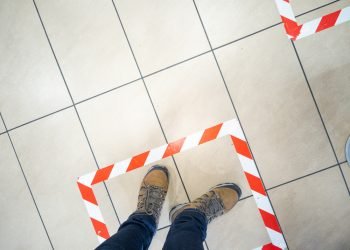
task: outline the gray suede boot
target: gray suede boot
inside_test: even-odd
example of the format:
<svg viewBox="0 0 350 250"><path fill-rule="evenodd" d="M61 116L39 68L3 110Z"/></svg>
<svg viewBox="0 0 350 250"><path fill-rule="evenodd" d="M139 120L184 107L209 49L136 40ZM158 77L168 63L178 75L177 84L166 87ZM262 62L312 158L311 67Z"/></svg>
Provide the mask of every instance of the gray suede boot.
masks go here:
<svg viewBox="0 0 350 250"><path fill-rule="evenodd" d="M215 218L227 212L232 209L239 199L241 195L241 189L236 184L232 183L224 183L216 186L212 188L206 193L200 197L189 203L180 204L172 208L169 214L169 216L172 223L178 215L182 212L187 209L195 209L205 214L208 224Z"/></svg>

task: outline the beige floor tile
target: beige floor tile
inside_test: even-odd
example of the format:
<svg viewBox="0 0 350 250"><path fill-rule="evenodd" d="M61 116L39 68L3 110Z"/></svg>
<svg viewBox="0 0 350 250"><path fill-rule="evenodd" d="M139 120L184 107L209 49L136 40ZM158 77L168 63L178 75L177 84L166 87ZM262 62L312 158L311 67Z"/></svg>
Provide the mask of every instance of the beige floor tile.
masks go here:
<svg viewBox="0 0 350 250"><path fill-rule="evenodd" d="M252 193L246 180L240 163L237 155L232 145L231 139L228 137L224 137L211 142L206 143L193 149L186 151L175 156L175 159L178 165L180 173L183 179L191 200L192 200L200 196L214 186L220 183L229 182L233 182L239 185L242 190L242 198Z"/></svg>
<svg viewBox="0 0 350 250"><path fill-rule="evenodd" d="M14 152L9 141L7 134L0 135L0 188L1 192L0 207L0 218L1 222L0 231L1 236L0 247L2 249L51 249L50 243L35 206L21 171Z"/></svg>
<svg viewBox="0 0 350 250"><path fill-rule="evenodd" d="M11 128L52 112L71 104L69 96L58 70L48 43L36 12L32 1L13 1L5 0L0 2L0 41L1 39L0 48L1 59L0 66L0 108L8 127Z"/></svg>
<svg viewBox="0 0 350 250"><path fill-rule="evenodd" d="M259 213L255 202L253 198L248 198L237 203L233 210L219 218L215 219L212 223L208 225L207 236L207 242L210 249L219 249L224 250L239 249L254 249L271 242Z"/></svg>
<svg viewBox="0 0 350 250"><path fill-rule="evenodd" d="M249 142L265 183L269 187L273 186L335 164L336 162L315 106L313 102L296 57L290 42L281 31L281 25L216 51L220 65L247 136Z"/></svg>
<svg viewBox="0 0 350 250"><path fill-rule="evenodd" d="M345 157L344 150L346 141L350 133L350 86L349 82L350 74L350 42L350 22L321 32L310 37L302 39L296 42L296 46L310 84L331 139L340 162L344 161Z"/></svg>
<svg viewBox="0 0 350 250"><path fill-rule="evenodd" d="M78 110L98 161L100 167L107 166L111 164L141 153L152 148L160 146L166 143L163 136L142 81L138 81L124 87L88 101L77 105Z"/></svg>
<svg viewBox="0 0 350 250"><path fill-rule="evenodd" d="M275 5L274 1L260 1L256 0L244 1L237 1L221 0L217 1L203 0L197 0L196 3L213 47L217 47L224 44L243 37L277 23L281 22L280 16Z"/></svg>
<svg viewBox="0 0 350 250"><path fill-rule="evenodd" d="M111 1L105 0L99 1L85 0L71 1L66 0L60 1L47 1L37 0L38 8L42 17L65 77L72 94L75 101L79 101L86 98L121 85L132 80L139 78L140 76L118 19Z"/></svg>
<svg viewBox="0 0 350 250"><path fill-rule="evenodd" d="M69 109L15 130L10 133L29 183L52 241L54 248L61 249L91 249L97 245L98 241L80 195L76 182L77 177L97 169L77 117L73 109ZM108 226L114 231L117 226L117 221L106 192L102 186L95 188L95 193Z"/></svg>
<svg viewBox="0 0 350 250"><path fill-rule="evenodd" d="M152 242L149 249L152 250L157 250L162 249L163 246L165 242L167 235L169 231L169 228L168 228L161 230L156 233L152 240Z"/></svg>
<svg viewBox="0 0 350 250"><path fill-rule="evenodd" d="M163 1L157 0L147 1L115 0L116 6L119 12L142 72L145 75L181 61L201 53L210 49L204 32L192 1L181 0L174 2L169 0Z"/></svg>
<svg viewBox="0 0 350 250"><path fill-rule="evenodd" d="M350 0L341 0L333 3L329 5L301 16L297 18L298 22L300 23L304 23L315 19L331 13L348 6L350 6ZM328 3L332 2L334 1L327 0L329 1L323 0L317 0L309 1L295 0L296 2L297 3L292 2L293 9L295 14L297 15L303 12L306 12L308 8L309 9L313 9ZM311 6L316 6L314 7Z"/></svg>
<svg viewBox="0 0 350 250"><path fill-rule="evenodd" d="M2 133L6 131L5 127L4 126L2 120L0 123L0 133Z"/></svg>
<svg viewBox="0 0 350 250"><path fill-rule="evenodd" d="M153 239L149 249L152 250L157 250L162 249L163 246L166 240L167 235L170 229L171 228L167 228L162 230L161 230L156 233ZM203 242L204 249L207 249L204 243Z"/></svg>
<svg viewBox="0 0 350 250"><path fill-rule="evenodd" d="M156 109L167 137L169 141L176 140L180 138L203 129L216 125L218 123L234 118L234 112L227 93L212 55L208 54L200 57L155 75L146 78L145 80Z"/></svg>
<svg viewBox="0 0 350 250"><path fill-rule="evenodd" d="M297 15L301 14L319 7L332 2L334 1L330 0L310 0L306 1L300 0L293 0L289 2L291 2L291 5L293 9L294 14Z"/></svg>
<svg viewBox="0 0 350 250"><path fill-rule="evenodd" d="M290 249L326 249L349 249L350 245L348 237L350 234L350 200L338 167L333 168L299 180L269 191L270 196Z"/></svg>
<svg viewBox="0 0 350 250"><path fill-rule="evenodd" d="M343 172L348 186L350 187L350 165L349 167L348 163L345 163L341 165L342 170Z"/></svg>
<svg viewBox="0 0 350 250"><path fill-rule="evenodd" d="M139 154L145 151L166 144L144 87L141 81L127 86L121 89L89 101L78 106L80 114L100 166L106 166ZM137 201L137 197L141 181L146 172L149 167L144 167L111 180L107 182L111 195L121 221L125 221L130 214L136 209ZM168 166L171 172L171 184L159 226L161 227L169 224L168 213L170 207L178 203L188 201L175 167L170 159L168 159L161 163Z"/></svg>

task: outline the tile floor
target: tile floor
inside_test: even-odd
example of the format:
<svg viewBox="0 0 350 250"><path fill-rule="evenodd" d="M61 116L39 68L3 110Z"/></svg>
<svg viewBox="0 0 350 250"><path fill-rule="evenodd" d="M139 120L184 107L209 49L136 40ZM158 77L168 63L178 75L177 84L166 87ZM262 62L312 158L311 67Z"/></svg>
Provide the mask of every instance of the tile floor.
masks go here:
<svg viewBox="0 0 350 250"><path fill-rule="evenodd" d="M350 167L345 163L344 146L350 130L350 22L293 43L286 38L273 0L259 1L195 0L166 1L84 0L36 1L3 0L0 4L0 109L2 120L0 124L0 221L0 249L93 249L98 244L75 183L78 176L232 118L239 117L290 249L350 249L350 195ZM250 249L268 242L268 238L236 156L232 152L228 138L223 138L159 162L169 167L172 179L158 230L151 246L153 250L160 249L169 229L168 211L174 205L197 197L214 184L225 181L235 181L244 189L242 198L233 211L209 225L205 249ZM145 167L96 186L95 191L110 230L114 232L135 208L140 181L147 170ZM350 0L296 0L292 3L299 20L305 21L350 5Z"/></svg>

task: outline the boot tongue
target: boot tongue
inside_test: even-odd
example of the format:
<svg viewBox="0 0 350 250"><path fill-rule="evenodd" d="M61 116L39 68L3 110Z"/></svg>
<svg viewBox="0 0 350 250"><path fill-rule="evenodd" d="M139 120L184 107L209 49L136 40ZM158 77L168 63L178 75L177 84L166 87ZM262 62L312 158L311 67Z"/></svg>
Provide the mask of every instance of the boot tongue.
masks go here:
<svg viewBox="0 0 350 250"><path fill-rule="evenodd" d="M145 192L143 197L144 201L142 205L145 207L140 207L139 209L143 210L149 215L153 215L158 223L159 218L161 209L163 204L166 193L166 192L162 187L151 185L147 185L143 187Z"/></svg>
<svg viewBox="0 0 350 250"><path fill-rule="evenodd" d="M212 192L214 193L210 200L209 199L209 203L207 207L209 216L209 222L213 219L223 214L224 210L224 206L222 201L218 194L213 191Z"/></svg>

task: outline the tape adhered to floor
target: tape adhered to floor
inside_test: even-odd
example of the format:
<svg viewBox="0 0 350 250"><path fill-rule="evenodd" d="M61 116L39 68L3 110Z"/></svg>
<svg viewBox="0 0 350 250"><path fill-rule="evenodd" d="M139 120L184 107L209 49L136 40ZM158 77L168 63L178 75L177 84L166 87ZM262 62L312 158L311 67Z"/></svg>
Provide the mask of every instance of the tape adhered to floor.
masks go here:
<svg viewBox="0 0 350 250"><path fill-rule="evenodd" d="M237 119L233 119L190 135L173 142L147 151L127 159L79 177L77 183L94 229L100 243L111 237L105 223L92 188L93 185L97 184L123 174L173 155L196 147L203 144L228 135L231 139L252 192L259 211L264 224L271 241L255 249L285 249L286 245L281 228L280 228L258 171L240 125Z"/></svg>
<svg viewBox="0 0 350 250"><path fill-rule="evenodd" d="M311 35L324 30L346 22L350 21L350 6L344 8L302 24L298 24L292 8L290 4L291 0L275 0L277 7L279 12L287 34L289 38L293 40L297 40Z"/></svg>

